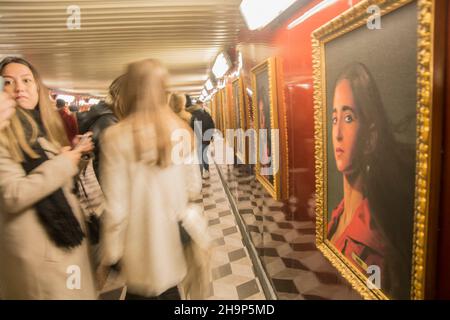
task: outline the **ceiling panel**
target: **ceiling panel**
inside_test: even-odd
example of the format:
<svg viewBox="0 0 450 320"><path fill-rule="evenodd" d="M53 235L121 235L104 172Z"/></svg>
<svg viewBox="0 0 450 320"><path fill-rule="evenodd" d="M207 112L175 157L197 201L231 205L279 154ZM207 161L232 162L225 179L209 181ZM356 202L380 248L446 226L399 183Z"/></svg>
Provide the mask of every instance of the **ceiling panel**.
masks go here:
<svg viewBox="0 0 450 320"><path fill-rule="evenodd" d="M236 43L239 31L245 25L239 10L240 0L165 0L101 1L82 0L72 1L4 1L0 0L0 57L11 54L20 55L30 60L40 71L48 86L69 91L97 94L104 94L111 81L122 73L127 63L146 58L155 58L161 60L171 72L170 90L185 91L193 94L200 92L215 57L219 51ZM68 29L67 21L74 21L67 9L74 4L78 5L80 12L80 29Z"/></svg>

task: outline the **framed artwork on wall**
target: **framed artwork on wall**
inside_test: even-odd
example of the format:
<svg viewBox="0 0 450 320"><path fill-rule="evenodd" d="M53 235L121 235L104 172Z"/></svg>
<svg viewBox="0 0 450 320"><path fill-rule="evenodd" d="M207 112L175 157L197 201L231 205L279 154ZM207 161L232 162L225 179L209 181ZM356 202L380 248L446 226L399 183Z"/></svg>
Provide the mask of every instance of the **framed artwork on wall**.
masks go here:
<svg viewBox="0 0 450 320"><path fill-rule="evenodd" d="M224 113L225 113L223 100L224 90L225 89L221 89L217 92L216 96L217 102L217 110L219 127L221 131L223 136L225 136L225 117Z"/></svg>
<svg viewBox="0 0 450 320"><path fill-rule="evenodd" d="M245 129L248 129L253 128L253 124L252 117L253 110L251 100L251 98L247 90L247 88L244 81L242 76L241 85L242 83L244 102L244 110L245 122L246 126Z"/></svg>
<svg viewBox="0 0 450 320"><path fill-rule="evenodd" d="M315 117L316 244L321 251L363 297L369 299L420 299L424 297L428 223L429 219L432 149L434 133L431 115L435 112L432 99L433 93L433 26L435 2L431 0L373 0L361 2L313 32L314 99ZM382 29L370 24L370 7L375 5L379 8Z"/></svg>
<svg viewBox="0 0 450 320"><path fill-rule="evenodd" d="M262 184L272 197L278 200L282 199L285 195L284 190L287 190L287 176L281 174L287 167L287 150L281 150L280 145L280 139L288 140L286 132L280 132L280 121L286 121L285 117L279 118L279 105L283 103L283 99L279 99L278 94L277 62L276 58L272 57L254 67L251 71L253 94L252 100L253 104L254 128L256 131L256 161L255 172L257 180Z"/></svg>
<svg viewBox="0 0 450 320"><path fill-rule="evenodd" d="M212 98L214 102L214 109L215 117L214 119L216 128L219 130L222 130L221 126L220 115L220 100L219 102L220 93L217 91Z"/></svg>
<svg viewBox="0 0 450 320"><path fill-rule="evenodd" d="M243 78L239 77L232 82L232 96L233 106L232 106L234 121L234 129L240 131L236 136L235 148L237 157L241 163L247 163L246 141L244 133L246 129L245 106L245 100L242 79Z"/></svg>
<svg viewBox="0 0 450 320"><path fill-rule="evenodd" d="M214 118L213 103L211 99L205 102L205 111L210 115L214 122Z"/></svg>
<svg viewBox="0 0 450 320"><path fill-rule="evenodd" d="M219 91L221 91L221 97L222 113L223 129L224 133L224 137L226 137L225 131L227 130L225 129L230 129L229 111L228 100L228 94L227 85Z"/></svg>
<svg viewBox="0 0 450 320"><path fill-rule="evenodd" d="M213 96L212 94L211 100L209 102L211 112L211 116L213 120L216 127L217 129L217 117L216 102L216 98L215 100L216 94L214 94Z"/></svg>

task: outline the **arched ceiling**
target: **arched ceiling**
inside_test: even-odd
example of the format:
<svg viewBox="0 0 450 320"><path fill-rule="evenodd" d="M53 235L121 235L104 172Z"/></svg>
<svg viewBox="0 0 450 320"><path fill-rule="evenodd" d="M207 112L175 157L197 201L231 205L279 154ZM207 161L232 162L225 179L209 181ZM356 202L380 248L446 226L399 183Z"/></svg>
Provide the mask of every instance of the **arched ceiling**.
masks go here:
<svg viewBox="0 0 450 320"><path fill-rule="evenodd" d="M162 0L100 1L83 0L69 1L60 0L6 1L0 0L0 57L13 54L25 57L37 67L48 86L55 89L98 95L104 94L111 81L122 73L129 62L147 58L155 58L161 60L171 73L170 90L199 94L206 80L215 56L223 49L236 43L240 29L246 26L239 10L240 0ZM67 10L72 5L77 5L80 11L79 29L77 29L76 11Z"/></svg>

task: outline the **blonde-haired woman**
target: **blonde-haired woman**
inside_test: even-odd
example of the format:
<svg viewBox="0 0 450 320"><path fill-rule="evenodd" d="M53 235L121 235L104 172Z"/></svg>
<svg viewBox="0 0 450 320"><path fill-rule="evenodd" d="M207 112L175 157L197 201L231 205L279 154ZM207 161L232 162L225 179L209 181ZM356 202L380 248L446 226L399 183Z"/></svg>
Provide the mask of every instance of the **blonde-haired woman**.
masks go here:
<svg viewBox="0 0 450 320"><path fill-rule="evenodd" d="M169 98L169 105L174 112L183 120L187 122L186 123L190 125L192 114L185 110L186 98L184 94L172 93Z"/></svg>
<svg viewBox="0 0 450 320"><path fill-rule="evenodd" d="M167 72L160 63L154 60L143 60L129 65L123 94L124 100L124 118L117 124L107 129L102 140L101 167L102 186L107 200L107 207L103 220L103 233L101 246L103 253L102 263L107 266L119 263L127 285L127 299L155 298L160 299L180 299L177 287L186 275L187 269L179 227L179 220L196 244L206 250L208 246L206 223L199 209L188 202L200 195L202 182L199 170L195 160L195 151L188 146L193 145L193 131L167 106L166 89ZM187 146L181 162L174 161L172 155L176 142L172 140L173 132L189 137L183 141Z"/></svg>
<svg viewBox="0 0 450 320"><path fill-rule="evenodd" d="M109 104L117 119L123 119L125 111L123 104L123 89L126 77L126 75L122 74L114 80L110 85L108 91L108 95L106 99L106 103Z"/></svg>
<svg viewBox="0 0 450 320"><path fill-rule="evenodd" d="M95 299L97 296L95 288L86 238L86 229L77 198L73 193L73 178L78 172L78 167L82 154L92 149L90 138L78 143L76 147L71 149L62 121L34 67L24 59L13 57L7 57L0 62L0 73L5 79L4 90L15 99L17 106L15 115L11 118L10 123L1 133L0 140L0 286L3 299Z"/></svg>

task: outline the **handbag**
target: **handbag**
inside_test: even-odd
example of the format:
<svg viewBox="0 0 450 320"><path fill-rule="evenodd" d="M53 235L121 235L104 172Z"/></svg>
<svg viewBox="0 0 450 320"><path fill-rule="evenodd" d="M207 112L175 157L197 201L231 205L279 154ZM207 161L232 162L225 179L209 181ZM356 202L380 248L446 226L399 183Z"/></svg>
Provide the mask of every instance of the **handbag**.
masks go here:
<svg viewBox="0 0 450 320"><path fill-rule="evenodd" d="M210 250L203 249L193 241L190 241L190 243L184 246L184 254L187 266L187 274L180 284L179 288L184 299L197 300L205 299L211 294L210 289L211 278L210 267Z"/></svg>
<svg viewBox="0 0 450 320"><path fill-rule="evenodd" d="M90 243L94 245L98 244L100 239L100 221L98 217L94 214L91 214L86 221L86 225L88 230L88 236L90 240Z"/></svg>
<svg viewBox="0 0 450 320"><path fill-rule="evenodd" d="M193 236L190 236L180 222L180 233L184 231L189 239L183 246L183 251L187 267L187 273L185 277L178 286L181 294L184 299L203 299L207 297L211 294L210 289L211 278L210 261L210 241L207 229L207 223L200 211L200 207L191 203L186 210L186 214L183 220L187 223L186 228L190 231Z"/></svg>
<svg viewBox="0 0 450 320"><path fill-rule="evenodd" d="M186 230L183 226L181 222L178 222L180 235L181 241L183 245L184 246L188 245L192 240L190 236Z"/></svg>
<svg viewBox="0 0 450 320"><path fill-rule="evenodd" d="M104 198L103 193L96 177L93 167L93 161L91 158L83 171L79 174L77 182L80 196L80 204L85 216L85 221L90 242L93 245L98 244L100 239L100 227L101 229L100 217L103 212Z"/></svg>

